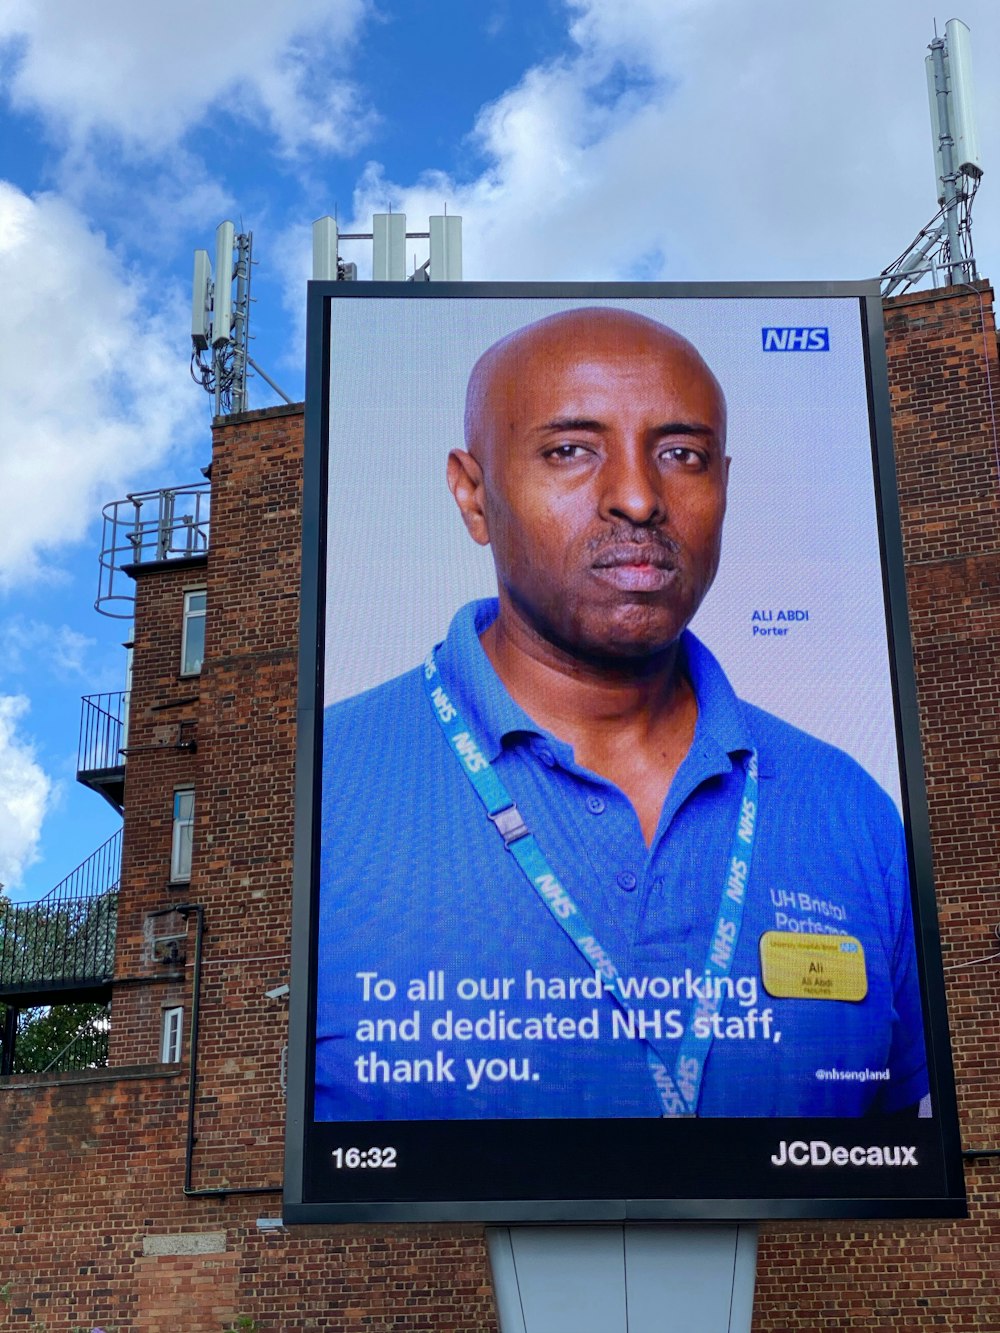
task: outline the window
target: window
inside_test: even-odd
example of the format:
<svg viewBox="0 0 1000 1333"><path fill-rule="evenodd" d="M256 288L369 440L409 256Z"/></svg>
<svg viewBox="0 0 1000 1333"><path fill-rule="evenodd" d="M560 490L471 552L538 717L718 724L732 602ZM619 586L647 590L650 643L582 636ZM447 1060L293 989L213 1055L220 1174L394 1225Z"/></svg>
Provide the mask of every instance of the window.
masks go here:
<svg viewBox="0 0 1000 1333"><path fill-rule="evenodd" d="M181 1059L183 1018L183 1008L178 1006L165 1009L163 1013L160 1058L161 1063L179 1063Z"/></svg>
<svg viewBox="0 0 1000 1333"><path fill-rule="evenodd" d="M121 719L121 743L122 749L119 754L124 755L128 742L129 716L133 669L133 645L131 641L124 644L126 652L125 687L122 698Z"/></svg>
<svg viewBox="0 0 1000 1333"><path fill-rule="evenodd" d="M192 860L194 809L194 788L186 788L175 791L174 796L171 855L170 876L171 882L186 882L190 880Z"/></svg>
<svg viewBox="0 0 1000 1333"><path fill-rule="evenodd" d="M181 661L181 675L192 675L201 673L204 652L205 638L206 590L188 590L184 595L184 600Z"/></svg>

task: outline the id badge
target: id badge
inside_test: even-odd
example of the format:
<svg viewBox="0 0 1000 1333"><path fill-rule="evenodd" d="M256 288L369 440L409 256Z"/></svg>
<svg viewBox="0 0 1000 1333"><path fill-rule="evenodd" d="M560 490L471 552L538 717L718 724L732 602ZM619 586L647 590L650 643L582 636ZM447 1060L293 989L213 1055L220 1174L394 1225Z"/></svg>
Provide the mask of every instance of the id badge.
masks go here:
<svg viewBox="0 0 1000 1333"><path fill-rule="evenodd" d="M858 1002L867 996L868 986L864 950L859 939L846 935L804 935L792 932L767 931L760 938L759 946L763 987L769 996L787 999L824 999Z"/></svg>

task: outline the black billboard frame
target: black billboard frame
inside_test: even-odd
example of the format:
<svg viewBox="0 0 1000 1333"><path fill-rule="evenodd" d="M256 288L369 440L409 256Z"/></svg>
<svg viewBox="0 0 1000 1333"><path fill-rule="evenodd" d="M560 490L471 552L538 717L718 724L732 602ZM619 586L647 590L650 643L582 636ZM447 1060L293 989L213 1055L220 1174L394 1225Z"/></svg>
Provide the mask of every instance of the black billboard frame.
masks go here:
<svg viewBox="0 0 1000 1333"><path fill-rule="evenodd" d="M695 283L309 283L297 737L288 1096L283 1217L287 1223L466 1222L746 1221L772 1219L958 1217L967 1215L931 863L930 836L908 618L880 291L877 280L858 282ZM327 1130L360 1148L393 1138L425 1138L425 1151L453 1153L467 1134L481 1142L484 1124L523 1135L526 1126L544 1126L579 1136L584 1127L625 1138L658 1121L413 1121L341 1126L313 1122L311 1051L315 1030L316 868L319 833L316 796L321 768L324 581L325 560L326 446L330 429L331 301L348 299L473 300L498 297L572 300L625 299L850 298L857 301L861 319L896 729L899 746L926 1040L935 1102L932 1120L911 1122L922 1139L933 1138L943 1186L933 1194L902 1198L891 1179L880 1197L822 1192L831 1177L828 1167L803 1168L797 1179L814 1183L817 1191L751 1197L636 1198L618 1193L596 1197L546 1197L404 1198L317 1198L309 1179L329 1150ZM713 1129L756 1126L773 1137L783 1132L845 1138L845 1130L860 1124L876 1134L879 1121L712 1121Z"/></svg>

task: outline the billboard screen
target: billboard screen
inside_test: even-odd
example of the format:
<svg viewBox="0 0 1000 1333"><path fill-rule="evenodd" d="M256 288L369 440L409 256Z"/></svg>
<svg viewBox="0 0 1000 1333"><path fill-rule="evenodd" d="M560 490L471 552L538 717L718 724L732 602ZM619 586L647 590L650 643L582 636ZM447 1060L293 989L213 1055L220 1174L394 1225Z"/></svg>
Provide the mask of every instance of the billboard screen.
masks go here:
<svg viewBox="0 0 1000 1333"><path fill-rule="evenodd" d="M310 298L287 1219L566 1219L957 1214L963 1207L896 510L880 307L875 286L716 286L313 283Z"/></svg>

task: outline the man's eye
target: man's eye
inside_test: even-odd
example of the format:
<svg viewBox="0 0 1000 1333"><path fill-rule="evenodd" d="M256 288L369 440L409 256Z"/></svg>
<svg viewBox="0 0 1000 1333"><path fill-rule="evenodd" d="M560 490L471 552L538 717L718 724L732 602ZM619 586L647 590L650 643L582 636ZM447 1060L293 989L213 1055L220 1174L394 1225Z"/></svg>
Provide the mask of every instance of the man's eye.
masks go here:
<svg viewBox="0 0 1000 1333"><path fill-rule="evenodd" d="M587 452L585 446L577 443L564 442L546 451L546 457L558 460L572 460L580 457Z"/></svg>
<svg viewBox="0 0 1000 1333"><path fill-rule="evenodd" d="M706 460L703 454L687 446L678 445L669 447L661 452L661 456L664 460L674 462L688 469L699 469L705 466Z"/></svg>

